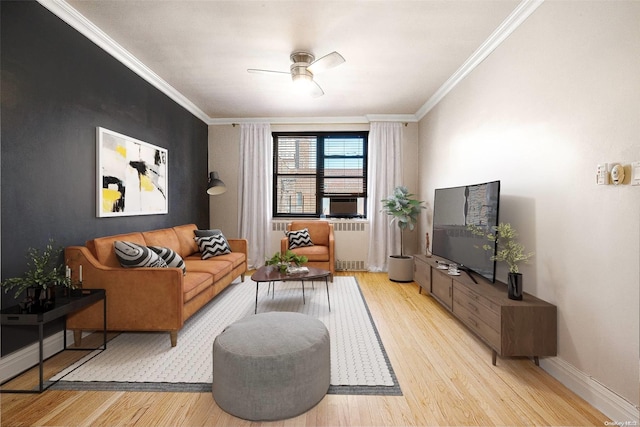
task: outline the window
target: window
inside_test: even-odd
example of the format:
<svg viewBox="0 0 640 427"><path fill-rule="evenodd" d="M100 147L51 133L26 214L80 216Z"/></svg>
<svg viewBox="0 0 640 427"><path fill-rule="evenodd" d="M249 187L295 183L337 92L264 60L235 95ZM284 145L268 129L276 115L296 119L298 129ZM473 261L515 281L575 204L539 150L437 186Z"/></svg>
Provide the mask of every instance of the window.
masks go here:
<svg viewBox="0 0 640 427"><path fill-rule="evenodd" d="M366 217L367 147L368 132L287 133L273 133L274 153L274 164L273 195L274 217L339 217L362 218Z"/></svg>

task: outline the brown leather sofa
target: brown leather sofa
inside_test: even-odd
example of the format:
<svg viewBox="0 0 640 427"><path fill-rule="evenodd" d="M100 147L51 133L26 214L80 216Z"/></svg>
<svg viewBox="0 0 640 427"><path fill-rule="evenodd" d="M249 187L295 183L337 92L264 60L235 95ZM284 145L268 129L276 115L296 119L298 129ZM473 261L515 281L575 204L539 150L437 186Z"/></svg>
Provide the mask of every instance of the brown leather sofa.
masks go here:
<svg viewBox="0 0 640 427"><path fill-rule="evenodd" d="M308 259L307 266L325 269L330 272L330 280L332 283L335 272L335 252L334 229L333 224L327 221L321 220L311 220L307 221L299 220L293 221L287 225L287 231L297 231L307 228L313 245L314 246L300 247L290 250L298 255L305 255ZM281 239L281 252L283 253L289 249L289 242L287 237Z"/></svg>
<svg viewBox="0 0 640 427"><path fill-rule="evenodd" d="M77 279L79 270L82 265L82 287L105 289L107 298L107 330L112 331L169 331L172 346L177 345L177 335L186 320L218 294L239 276L243 281L247 266L247 239L227 239L232 252L203 260L193 234L197 227L194 223L171 228L102 237L88 241L85 246L70 246L65 249L65 262L73 270L73 280ZM186 265L186 274L179 268L122 268L116 256L113 243L118 240L132 242L140 245L169 247L183 258ZM80 343L82 330L101 330L103 326L103 312L101 302L68 316L67 327L73 330L76 343Z"/></svg>

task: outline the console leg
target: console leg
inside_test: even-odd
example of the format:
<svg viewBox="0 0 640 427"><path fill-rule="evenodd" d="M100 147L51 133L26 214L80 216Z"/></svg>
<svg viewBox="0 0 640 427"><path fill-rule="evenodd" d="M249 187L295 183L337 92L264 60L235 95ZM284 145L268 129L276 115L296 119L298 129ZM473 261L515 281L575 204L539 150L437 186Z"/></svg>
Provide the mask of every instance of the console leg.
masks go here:
<svg viewBox="0 0 640 427"><path fill-rule="evenodd" d="M536 366L540 366L539 363L539 358L538 356L534 356L534 358L533 356L534 362Z"/></svg>
<svg viewBox="0 0 640 427"><path fill-rule="evenodd" d="M497 356L497 351L493 350L492 351L492 365L495 366L496 366Z"/></svg>

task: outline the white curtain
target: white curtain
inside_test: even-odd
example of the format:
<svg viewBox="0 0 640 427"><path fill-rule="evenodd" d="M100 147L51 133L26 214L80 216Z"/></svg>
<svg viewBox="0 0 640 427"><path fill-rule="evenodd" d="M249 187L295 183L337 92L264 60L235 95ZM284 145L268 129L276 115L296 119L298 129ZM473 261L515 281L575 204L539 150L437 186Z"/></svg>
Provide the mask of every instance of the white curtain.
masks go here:
<svg viewBox="0 0 640 427"><path fill-rule="evenodd" d="M400 239L398 226L390 227L390 216L381 212L382 205L380 201L392 194L395 187L402 184L402 140L403 124L394 122L371 122L368 143L368 202L367 213L370 224L370 232L368 256L368 270L375 272L387 271L387 262L388 256L394 253L399 253Z"/></svg>
<svg viewBox="0 0 640 427"><path fill-rule="evenodd" d="M250 123L241 125L239 183L238 188L238 211L240 215L239 226L239 236L248 240L248 268L256 268L262 266L267 255L266 250L270 247L269 238L269 230L272 212L272 140L270 124L266 123Z"/></svg>

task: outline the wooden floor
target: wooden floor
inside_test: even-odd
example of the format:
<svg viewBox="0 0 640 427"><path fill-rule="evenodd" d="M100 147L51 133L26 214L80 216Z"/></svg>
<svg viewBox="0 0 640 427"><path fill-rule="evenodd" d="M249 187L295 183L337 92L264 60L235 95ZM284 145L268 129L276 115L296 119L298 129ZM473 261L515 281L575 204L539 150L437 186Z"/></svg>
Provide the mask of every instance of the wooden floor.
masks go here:
<svg viewBox="0 0 640 427"><path fill-rule="evenodd" d="M245 426L469 426L473 425L486 426L585 426L604 425L609 419L566 388L531 361L523 358L507 359L498 358L497 366L491 365L491 351L429 296L419 294L417 284L399 284L388 281L386 274L368 273L351 273L342 275L355 275L361 287L403 392L403 396L328 395L315 407L303 415L283 421L258 423L241 420L226 413L217 406L210 393L97 392L47 391L40 395L0 394L1 426ZM46 362L48 373L64 367L79 352L64 352ZM34 381L35 369L15 381Z"/></svg>

